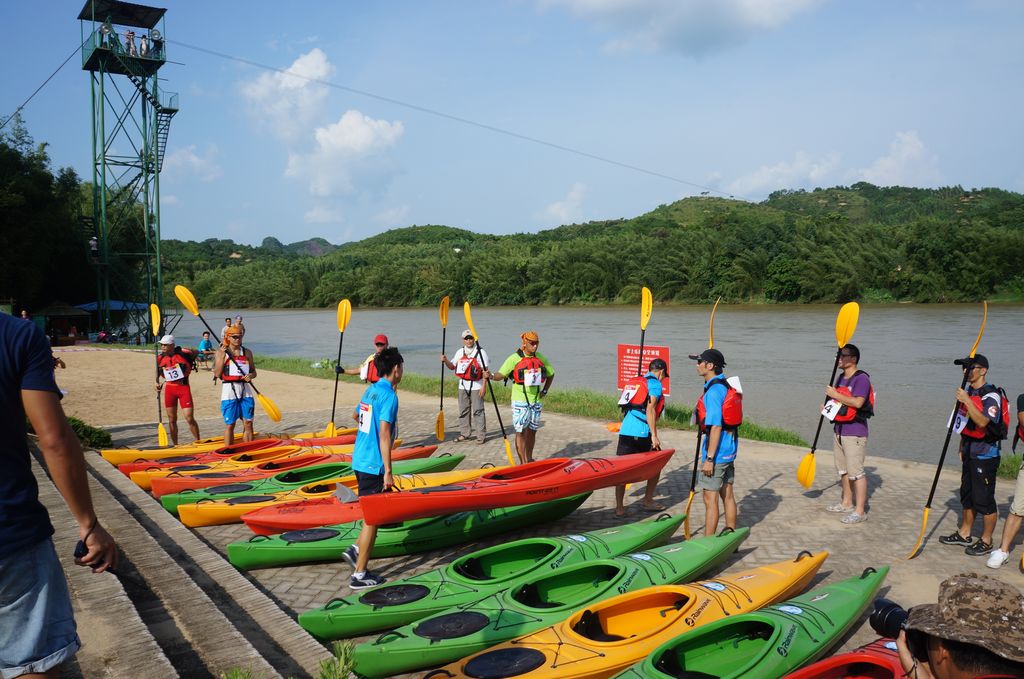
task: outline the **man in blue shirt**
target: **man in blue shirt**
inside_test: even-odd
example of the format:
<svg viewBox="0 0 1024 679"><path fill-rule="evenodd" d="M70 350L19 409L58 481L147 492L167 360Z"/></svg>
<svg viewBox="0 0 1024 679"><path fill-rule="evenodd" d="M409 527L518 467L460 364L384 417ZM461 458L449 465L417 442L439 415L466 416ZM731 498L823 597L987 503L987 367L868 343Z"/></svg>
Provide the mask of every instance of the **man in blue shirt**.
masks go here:
<svg viewBox="0 0 1024 679"><path fill-rule="evenodd" d="M43 675L56 676L57 667L75 654L80 646L65 578L51 538L54 531L45 507L40 503L27 445L26 416L38 437L38 444L51 477L79 527L84 553L76 550L76 564L89 566L97 573L116 566L118 553L113 539L98 522L91 500L82 449L61 408L59 391L53 379L53 358L47 339L38 327L0 312L0 466L4 470L0 477L0 676Z"/></svg>
<svg viewBox="0 0 1024 679"><path fill-rule="evenodd" d="M662 449L657 430L657 420L664 408L664 400L662 380L669 377L667 362L659 358L650 361L648 373L642 378L629 380L620 398L619 405L625 411L620 428L616 455L626 455ZM649 478L642 505L646 511L665 511L665 506L653 500L660 474ZM620 517L625 515L624 499L625 493L625 485L616 486L616 503L615 516Z"/></svg>
<svg viewBox="0 0 1024 679"><path fill-rule="evenodd" d="M397 433L399 403L395 389L402 379L404 360L396 347L387 347L374 358L380 379L367 387L354 413L358 428L352 459L360 497L386 492L393 486L391 453ZM350 589L357 590L376 586L385 582L384 578L367 570L367 565L377 534L377 527L364 523L356 543L345 550L342 556L353 568L350 584Z"/></svg>
<svg viewBox="0 0 1024 679"><path fill-rule="evenodd" d="M987 382L989 362L985 355L977 354L972 358L958 359L955 363L962 366L967 378L968 389L957 389L956 398L960 405L953 422L953 431L961 435L960 454L962 465L960 496L963 512L960 527L950 535L940 537L940 542L947 545L964 546L966 554L974 556L985 555L992 551L992 538L998 518L995 496L996 474L1000 464L1000 441L1006 437L1009 423L1003 417L1005 393ZM975 517L982 516L982 536L971 545L971 534Z"/></svg>
<svg viewBox="0 0 1024 679"><path fill-rule="evenodd" d="M704 392L702 398L705 419L699 425L705 427L701 450L701 472L697 478L696 488L701 489L705 508L705 535L711 536L716 534L720 511L718 500L722 498L726 528L736 528L737 506L734 496L734 463L737 451L736 429L728 427L723 416L723 406L729 388L722 370L726 364L723 354L716 349L708 349L697 355L689 355L691 359L696 360L696 371L704 380Z"/></svg>

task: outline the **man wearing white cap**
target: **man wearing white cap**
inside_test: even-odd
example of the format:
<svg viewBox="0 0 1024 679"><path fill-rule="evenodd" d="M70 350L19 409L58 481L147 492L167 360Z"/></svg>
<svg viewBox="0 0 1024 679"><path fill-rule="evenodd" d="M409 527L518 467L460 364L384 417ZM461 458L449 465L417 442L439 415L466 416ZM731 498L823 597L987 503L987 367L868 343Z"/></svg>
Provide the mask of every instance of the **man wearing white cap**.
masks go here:
<svg viewBox="0 0 1024 679"><path fill-rule="evenodd" d="M488 355L477 345L471 330L465 329L461 336L465 345L455 352L450 362L442 352L440 361L458 376L459 428L460 432L456 442L467 441L474 430L478 444L484 444L486 436L486 427L484 397L486 383L483 373L483 367L489 363Z"/></svg>
<svg viewBox="0 0 1024 679"><path fill-rule="evenodd" d="M157 362L156 391L164 390L163 401L168 420L168 431L172 444L177 445L178 441L177 414L179 403L183 415L195 440L199 441L200 435L198 425L193 416L193 400L188 379L196 358L190 350L176 347L174 335L167 334L160 339L160 351ZM164 383L160 383L163 376Z"/></svg>

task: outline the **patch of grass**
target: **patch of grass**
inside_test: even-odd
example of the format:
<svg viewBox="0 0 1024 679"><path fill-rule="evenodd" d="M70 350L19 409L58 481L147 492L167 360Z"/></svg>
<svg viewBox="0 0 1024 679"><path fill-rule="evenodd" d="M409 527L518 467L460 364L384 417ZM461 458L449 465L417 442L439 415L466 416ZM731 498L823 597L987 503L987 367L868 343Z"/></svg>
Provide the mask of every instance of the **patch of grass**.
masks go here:
<svg viewBox="0 0 1024 679"><path fill-rule="evenodd" d="M606 394L584 389L561 389L556 386L544 399L544 411L590 418L611 422L621 421L622 413L617 404L618 395ZM257 368L299 375L334 380L334 360L325 358L315 362L307 359L256 356ZM795 433L779 428L756 424L747 420L740 428L741 439L764 441L807 447L807 442ZM694 430L690 422L692 408L668 403L658 428ZM439 378L405 372L399 389L429 395L439 395ZM510 400L510 388L496 382L494 386L494 395L499 404L506 405ZM445 380L445 396L457 397L457 385L455 380ZM340 380L352 383L360 383L357 375L342 375Z"/></svg>
<svg viewBox="0 0 1024 679"><path fill-rule="evenodd" d="M1000 461L1000 465L997 471L998 478L1016 479L1021 469L1022 463L1024 456L1020 455L1008 454L1010 455L1001 456Z"/></svg>
<svg viewBox="0 0 1024 679"><path fill-rule="evenodd" d="M74 417L68 417L69 423L84 446L90 448L110 448L112 445L112 439L110 434L106 431L89 425Z"/></svg>

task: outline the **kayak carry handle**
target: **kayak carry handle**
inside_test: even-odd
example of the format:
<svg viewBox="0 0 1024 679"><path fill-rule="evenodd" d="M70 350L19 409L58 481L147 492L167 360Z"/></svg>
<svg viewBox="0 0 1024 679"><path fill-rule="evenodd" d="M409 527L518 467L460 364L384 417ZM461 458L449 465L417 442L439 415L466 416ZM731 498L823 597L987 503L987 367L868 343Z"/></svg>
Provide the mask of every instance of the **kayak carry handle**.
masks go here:
<svg viewBox="0 0 1024 679"><path fill-rule="evenodd" d="M653 521L657 522L673 518L671 514L667 513L662 513L657 516Z"/></svg>
<svg viewBox="0 0 1024 679"><path fill-rule="evenodd" d="M718 537L721 537L735 532L735 529L731 527L724 527L723 530L718 533Z"/></svg>
<svg viewBox="0 0 1024 679"><path fill-rule="evenodd" d="M251 543L256 542L260 542L270 540L270 536L257 534L249 538L247 542Z"/></svg>
<svg viewBox="0 0 1024 679"><path fill-rule="evenodd" d="M491 468L495 468L496 466L495 464L490 462L485 462L487 463L482 464L480 468L482 469Z"/></svg>
<svg viewBox="0 0 1024 679"><path fill-rule="evenodd" d="M443 673L443 676L450 677L455 677L452 673L442 668L432 670L432 671L424 675L423 679L430 679L436 676L442 676L441 673Z"/></svg>
<svg viewBox="0 0 1024 679"><path fill-rule="evenodd" d="M661 617L666 617L666 613L670 611L679 611L686 604L689 599L685 597L675 602L676 603L672 606L658 611Z"/></svg>
<svg viewBox="0 0 1024 679"><path fill-rule="evenodd" d="M352 605L351 603L344 598L332 598L324 607L325 609L332 608L332 607L337 608L339 604Z"/></svg>
<svg viewBox="0 0 1024 679"><path fill-rule="evenodd" d="M372 644L376 645L380 644L387 637L392 635L398 638L408 638L403 634L395 630L389 630L379 636Z"/></svg>
<svg viewBox="0 0 1024 679"><path fill-rule="evenodd" d="M866 578L869 575L873 573L877 573L877 570L873 567L869 567L865 568L860 577L862 579Z"/></svg>
<svg viewBox="0 0 1024 679"><path fill-rule="evenodd" d="M167 475L169 477L180 477L184 476L182 473L172 469ZM153 468L156 469L160 469L158 468Z"/></svg>
<svg viewBox="0 0 1024 679"><path fill-rule="evenodd" d="M799 562L802 558L807 557L813 557L813 555L810 551L806 550L801 550L803 551L799 552L794 562Z"/></svg>

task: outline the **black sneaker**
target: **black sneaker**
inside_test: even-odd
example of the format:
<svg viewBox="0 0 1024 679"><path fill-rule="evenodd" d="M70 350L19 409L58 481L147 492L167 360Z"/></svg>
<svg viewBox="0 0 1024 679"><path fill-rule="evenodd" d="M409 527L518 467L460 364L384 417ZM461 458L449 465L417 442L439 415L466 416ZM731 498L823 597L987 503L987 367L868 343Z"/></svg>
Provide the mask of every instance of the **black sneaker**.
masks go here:
<svg viewBox="0 0 1024 679"><path fill-rule="evenodd" d="M359 590L378 586L385 583L386 579L381 576L374 574L370 571L367 571L362 578L350 577L350 588L353 590Z"/></svg>
<svg viewBox="0 0 1024 679"><path fill-rule="evenodd" d="M954 531L953 533L947 536L942 536L938 539L940 543L948 545L971 545L971 539L968 537L966 538L960 535L958 531Z"/></svg>
<svg viewBox="0 0 1024 679"><path fill-rule="evenodd" d="M976 542L965 549L965 554L973 556L979 556L989 554L992 550L992 544L984 542L979 538Z"/></svg>
<svg viewBox="0 0 1024 679"><path fill-rule="evenodd" d="M358 555L358 550L356 545L351 545L345 549L341 555L342 559L352 568L355 569Z"/></svg>

